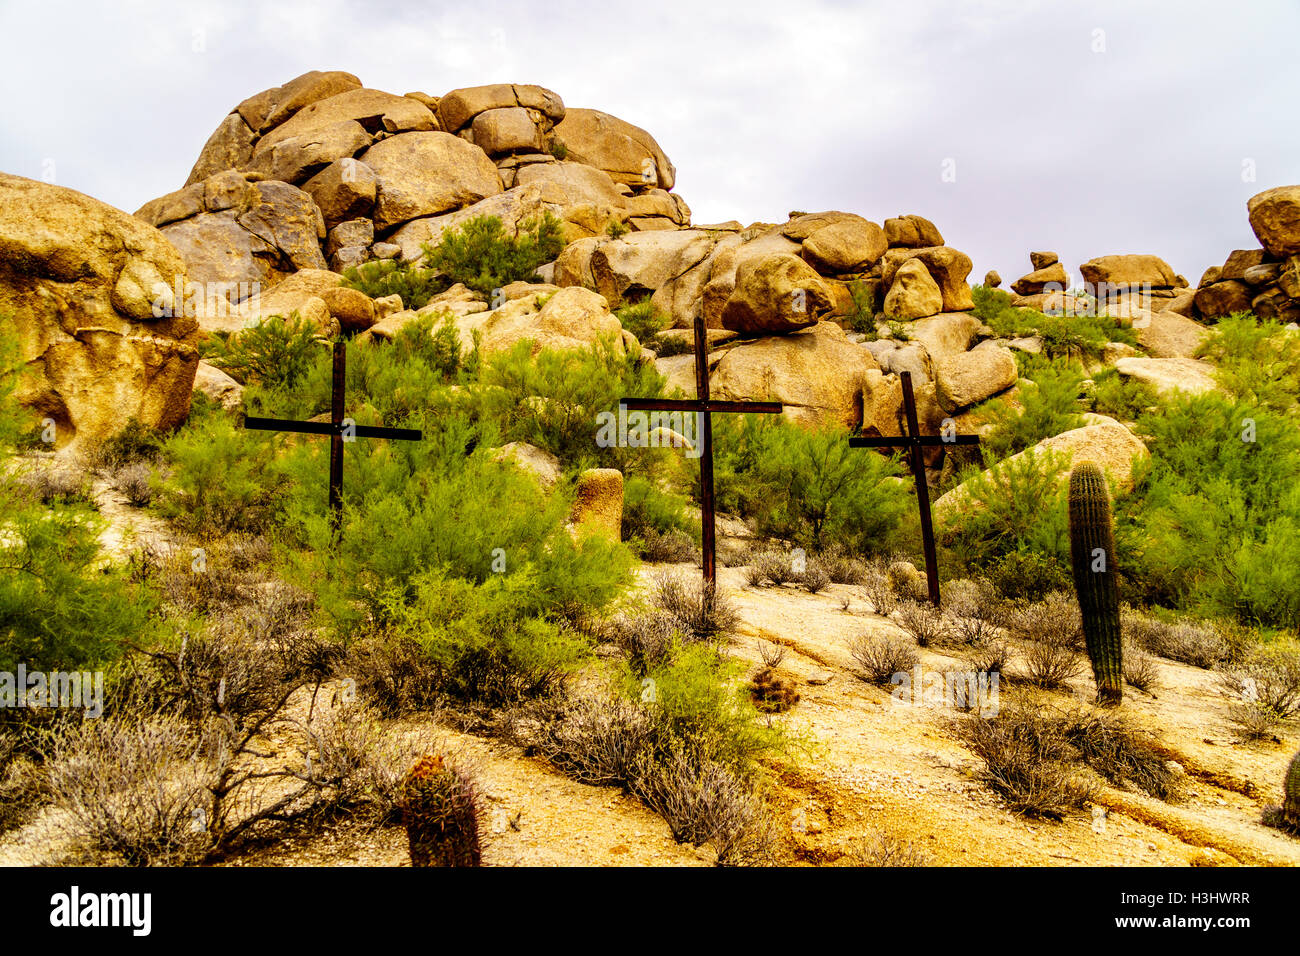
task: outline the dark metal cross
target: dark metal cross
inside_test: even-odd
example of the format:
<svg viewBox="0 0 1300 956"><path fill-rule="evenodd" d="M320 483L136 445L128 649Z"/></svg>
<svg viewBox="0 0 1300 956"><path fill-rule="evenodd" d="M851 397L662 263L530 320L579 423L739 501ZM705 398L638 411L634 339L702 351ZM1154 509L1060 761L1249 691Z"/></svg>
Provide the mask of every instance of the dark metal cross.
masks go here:
<svg viewBox="0 0 1300 956"><path fill-rule="evenodd" d="M910 455L910 462L919 506L929 598L937 608L940 603L940 598L936 548L923 454L923 447L955 445L979 445L979 436L950 434L935 436L922 436L920 431L910 372L900 371L907 428L907 435L875 437L856 436L849 439L850 447L869 447L908 448Z"/></svg>
<svg viewBox="0 0 1300 956"><path fill-rule="evenodd" d="M342 415L346 388L345 343L337 340L333 347L333 363L331 389L331 419L329 423L322 422L246 417L244 424L247 429L330 436L329 506L334 527L338 527L342 509L343 445L357 437L420 441L423 436L420 430L357 425Z"/></svg>
<svg viewBox="0 0 1300 956"><path fill-rule="evenodd" d="M627 398L620 399L620 405L629 410L660 411L674 411L697 414L699 423L697 440L701 442L700 472L702 525L702 561L704 582L710 588L716 588L715 516L711 413L780 413L783 409L782 403L762 401L724 401L712 400L709 393L708 344L702 316L696 315L694 322L694 345L697 398L692 400Z"/></svg>

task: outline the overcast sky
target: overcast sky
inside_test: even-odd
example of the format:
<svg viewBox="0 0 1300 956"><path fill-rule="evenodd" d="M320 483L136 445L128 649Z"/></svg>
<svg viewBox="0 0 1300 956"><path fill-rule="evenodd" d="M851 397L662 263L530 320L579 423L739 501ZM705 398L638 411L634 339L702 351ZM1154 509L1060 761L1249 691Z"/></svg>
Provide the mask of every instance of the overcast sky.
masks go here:
<svg viewBox="0 0 1300 956"><path fill-rule="evenodd" d="M1258 247L1246 219L1245 200L1267 187L1300 182L1299 57L1300 5L1297 0L1163 3L1019 0L860 2L828 0L659 0L578 2L379 2L120 2L109 5L0 0L0 170L73 187L128 210L181 186L210 131L241 99L312 69L350 71L373 89L441 95L452 88L496 82L531 82L554 88L568 105L603 109L651 131L678 169L677 189L692 207L695 221L784 221L789 210L844 209L878 220L913 211L927 217L975 263L972 282L994 267L1008 283L1029 269L1029 250L1056 250L1077 282L1077 263L1108 253L1151 252L1193 280L1235 248Z"/></svg>

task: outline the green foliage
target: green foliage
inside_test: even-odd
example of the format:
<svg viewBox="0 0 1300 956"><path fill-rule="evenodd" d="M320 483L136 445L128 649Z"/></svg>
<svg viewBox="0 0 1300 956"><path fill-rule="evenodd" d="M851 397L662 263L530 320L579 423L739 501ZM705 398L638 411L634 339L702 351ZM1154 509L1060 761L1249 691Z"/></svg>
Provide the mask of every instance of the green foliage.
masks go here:
<svg viewBox="0 0 1300 956"><path fill-rule="evenodd" d="M764 524L783 537L793 537L819 552L834 542L852 550L884 550L908 505L908 490L889 479L899 474L897 463L880 455L849 448L847 431L837 428L810 429L782 424L769 431L757 471L764 483L775 490L776 494Z"/></svg>
<svg viewBox="0 0 1300 956"><path fill-rule="evenodd" d="M95 457L103 464L114 467L133 462L151 460L159 457L163 449L166 438L156 430L144 425L133 415L122 429L100 444Z"/></svg>
<svg viewBox="0 0 1300 956"><path fill-rule="evenodd" d="M1108 341L1137 345L1136 334L1121 322L1104 315L1069 315L1039 312L1033 309L1012 307L1010 294L998 289L976 286L971 290L975 305L972 313L990 327L997 336L1004 338L1038 336L1042 338L1044 354L1050 358L1067 357L1099 356Z"/></svg>
<svg viewBox="0 0 1300 956"><path fill-rule="evenodd" d="M1300 398L1300 334L1274 321L1257 321L1250 313L1236 313L1219 321L1212 336L1198 350L1198 356L1211 360L1217 365L1216 380L1237 398L1280 412L1294 411Z"/></svg>
<svg viewBox="0 0 1300 956"><path fill-rule="evenodd" d="M848 289L855 311L847 318L852 331L863 333L874 339L876 335L875 315L876 311L876 293L873 287L859 280L853 280L848 283Z"/></svg>
<svg viewBox="0 0 1300 956"><path fill-rule="evenodd" d="M755 518L765 533L795 539L818 552L836 543L850 550L884 550L889 546L909 505L907 489L890 480L900 472L896 462L876 454L850 449L846 430L830 427L811 429L763 416L717 416L715 420L715 493L720 509Z"/></svg>
<svg viewBox="0 0 1300 956"><path fill-rule="evenodd" d="M1003 463L988 471L975 474L964 483L965 500L949 511L938 532L942 542L951 548L965 566L975 568L992 568L1009 555L1020 554L1017 563L1022 574L1027 563L1035 566L1035 578L1046 574L1068 581L1068 535L1065 512L1066 485L1060 480L1067 462L1062 455L1030 453ZM1025 559L1028 554L1037 555L1038 559Z"/></svg>
<svg viewBox="0 0 1300 956"><path fill-rule="evenodd" d="M163 484L156 502L158 510L185 531L204 537L235 531L263 531L273 523L277 506L291 490L283 483L275 463L277 436L245 430L223 416L214 416L190 423L167 440L163 452L173 471ZM319 475L313 484L322 484Z"/></svg>
<svg viewBox="0 0 1300 956"><path fill-rule="evenodd" d="M1149 409L1159 403L1158 393L1149 383L1122 376L1113 368L1106 368L1095 372L1089 398L1093 412L1110 416L1122 421L1133 422Z"/></svg>
<svg viewBox="0 0 1300 956"><path fill-rule="evenodd" d="M553 136L548 145L548 151L556 160L563 161L567 159L569 151L566 143L559 136Z"/></svg>
<svg viewBox="0 0 1300 956"><path fill-rule="evenodd" d="M996 426L981 441L980 448L986 467L1033 446L1042 440L1083 425L1084 421L1078 411L1083 373L1077 364L1063 360L1049 360L1027 364L1028 385L1023 377L1018 399L1024 410L1019 410L1004 399L993 399L979 409Z"/></svg>
<svg viewBox="0 0 1300 956"><path fill-rule="evenodd" d="M651 531L663 535L677 530L698 536L700 523L689 514L687 498L660 490L652 481L642 476L632 476L625 481L622 529L624 539L643 538Z"/></svg>
<svg viewBox="0 0 1300 956"><path fill-rule="evenodd" d="M432 270L390 259L378 260L347 268L343 273L345 287L359 290L373 299L396 294L401 297L404 308L419 311L436 295L446 290L448 285L444 279Z"/></svg>
<svg viewBox="0 0 1300 956"><path fill-rule="evenodd" d="M462 283L472 289L487 294L514 281L532 279L538 267L556 258L564 247L562 223L548 210L541 219L531 219L521 224L517 236L507 235L500 218L482 215L471 219L458 228L445 230L437 248L426 248L424 261L426 266L436 270L452 283Z"/></svg>
<svg viewBox="0 0 1300 956"><path fill-rule="evenodd" d="M666 328L669 320L653 306L649 297L637 302L624 305L614 312L624 329L630 331L643 344L653 342L656 334Z"/></svg>
<svg viewBox="0 0 1300 956"><path fill-rule="evenodd" d="M1122 517L1143 528L1147 541L1140 561L1149 599L1199 608L1208 614L1230 615L1246 623L1295 628L1300 618L1300 583L1290 571L1300 557L1300 439L1293 420L1265 408L1213 394L1192 397L1181 393L1165 400L1162 412L1141 417L1137 429L1146 436L1153 459L1132 502L1120 510Z"/></svg>
<svg viewBox="0 0 1300 956"><path fill-rule="evenodd" d="M620 239L629 232L629 228L627 224L617 219L611 219L607 224L605 231L607 236L614 239Z"/></svg>
<svg viewBox="0 0 1300 956"><path fill-rule="evenodd" d="M626 547L594 535L575 541L565 528L572 500L561 492L547 496L533 478L511 464L493 461L486 449L498 437L454 410L410 419L408 424L424 429L424 441L357 441L345 455L344 516L337 537L332 533L324 493L328 446L324 441L294 446L283 467L301 488L321 488L321 494L297 494L283 506L291 542L302 549L297 560L299 576L315 593L340 638L348 639L357 625L391 616L395 591L415 599L414 581L423 570L433 569L480 585L501 575L531 574L529 614L571 617L606 604L627 584L633 559Z"/></svg>
<svg viewBox="0 0 1300 956"><path fill-rule="evenodd" d="M1101 468L1093 462L1084 461L1075 464L1069 476L1068 508L1072 571L1077 593L1088 654L1091 660L1100 703L1117 706L1122 700L1124 680L1117 573L1109 491Z"/></svg>
<svg viewBox="0 0 1300 956"><path fill-rule="evenodd" d="M515 573L494 575L479 584L436 570L420 571L408 580L391 583L378 596L392 633L417 644L432 666L430 691L459 700L499 705L552 692L563 677L577 668L590 655L587 643L572 630L562 628L547 616L547 599L538 593L540 575L534 568Z"/></svg>
<svg viewBox="0 0 1300 956"><path fill-rule="evenodd" d="M224 370L245 385L255 384L270 388L293 388L327 352L320 342L319 332L313 324L300 318L295 311L287 319L277 316L269 317L255 325L228 336L215 335L209 338L205 357L208 362Z"/></svg>
<svg viewBox="0 0 1300 956"><path fill-rule="evenodd" d="M130 581L122 570L102 567L98 536L103 522L84 505L45 505L28 499L16 485L9 481L0 486L0 508L6 516L4 534L0 541L0 671L13 672L19 662L32 671L73 670L98 666L118 656L129 642L146 642L156 598L145 586Z"/></svg>
<svg viewBox="0 0 1300 956"><path fill-rule="evenodd" d="M651 449L625 448L611 443L597 444L602 412L616 415L620 397L659 397L665 381L650 364L641 364L635 356L621 354L610 341L602 341L590 350L544 350L532 357L530 342L521 342L508 352L499 353L486 360L481 381L490 388L482 395L481 414L501 422L504 440L529 442L554 454L568 467L610 466L633 472L651 469L655 453Z"/></svg>
<svg viewBox="0 0 1300 956"><path fill-rule="evenodd" d="M736 681L741 666L705 643L694 643L681 648L666 661L648 671L646 678L628 677L628 694L641 699L647 686L654 687L651 719L660 760L675 750L684 750L706 760L721 763L744 777L752 777L759 771L758 762L763 756L784 751L789 743L781 732L762 718L745 688Z"/></svg>

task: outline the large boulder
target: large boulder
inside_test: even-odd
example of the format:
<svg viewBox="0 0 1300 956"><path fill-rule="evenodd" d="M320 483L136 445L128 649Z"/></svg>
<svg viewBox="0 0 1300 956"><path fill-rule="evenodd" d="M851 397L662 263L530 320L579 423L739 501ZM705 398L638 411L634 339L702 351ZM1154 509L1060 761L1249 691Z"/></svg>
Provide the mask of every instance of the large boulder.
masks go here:
<svg viewBox="0 0 1300 956"><path fill-rule="evenodd" d="M456 136L442 132L416 132L385 139L370 148L359 158L376 173L378 188L374 219L377 229L386 229L419 217L439 214L467 206L504 191L495 167L483 151Z"/></svg>
<svg viewBox="0 0 1300 956"><path fill-rule="evenodd" d="M362 84L356 76L342 71L310 71L280 86L266 90L247 98L236 107L232 115L240 115L252 132L259 135L284 122L305 107L319 101L342 93L361 88Z"/></svg>
<svg viewBox="0 0 1300 956"><path fill-rule="evenodd" d="M1194 297L1196 307L1200 314L1207 318L1218 318L1237 312L1250 310L1252 299L1250 287L1240 280L1228 280L1213 283L1198 289Z"/></svg>
<svg viewBox="0 0 1300 956"><path fill-rule="evenodd" d="M742 233L726 235L717 242L709 263L709 277L702 294L700 306L707 327L720 328L722 312L735 289L739 267L748 262L755 262L773 255L788 255L798 257L801 251L801 245L785 236L775 227L754 235L755 227Z"/></svg>
<svg viewBox="0 0 1300 956"><path fill-rule="evenodd" d="M1214 366L1209 363L1189 358L1159 358L1128 357L1117 360L1115 367L1120 374L1151 385L1162 396L1178 391L1200 394L1214 391L1217 387L1214 377Z"/></svg>
<svg viewBox="0 0 1300 956"><path fill-rule="evenodd" d="M310 194L279 181L249 182L241 172L229 170L145 204L135 216L156 226L183 257L190 282L198 283L206 307L198 317L203 328L225 328L229 309L275 284L298 269L323 269L326 265L319 242L326 237L325 221Z"/></svg>
<svg viewBox="0 0 1300 956"><path fill-rule="evenodd" d="M742 333L783 333L814 325L831 312L832 302L829 290L818 274L801 259L790 255L773 255L760 260L749 260L738 269L734 290L723 309L721 319L723 328Z"/></svg>
<svg viewBox="0 0 1300 956"><path fill-rule="evenodd" d="M1109 255L1095 258L1079 266L1085 284L1094 288L1100 286L1106 291L1125 290L1134 287L1148 286L1161 289L1173 288L1177 285L1175 273L1165 260L1153 255L1134 254L1130 255Z"/></svg>
<svg viewBox="0 0 1300 956"><path fill-rule="evenodd" d="M565 117L565 107L558 94L541 86L520 84L492 84L483 86L455 89L442 96L438 102L438 118L444 131L455 133L471 126L479 116L498 111L516 109L522 110L534 126L544 132ZM473 130L474 139L481 147L486 148L477 138L479 130L476 126Z"/></svg>
<svg viewBox="0 0 1300 956"><path fill-rule="evenodd" d="M879 368L870 352L850 341L840 327L830 322L823 322L811 328L785 335L769 337L733 347L722 353L713 367L710 384L712 397L723 399L777 400L786 405L784 414L788 419L810 425L837 424L853 429L859 428L862 420L862 395L868 372Z"/></svg>
<svg viewBox="0 0 1300 956"><path fill-rule="evenodd" d="M922 263L938 285L943 296L943 312L958 312L972 309L974 304L970 288L967 281L972 265L970 258L958 250L943 245L915 248L890 248L883 257L881 277L886 287L891 286L897 270L905 262L914 258Z"/></svg>
<svg viewBox="0 0 1300 956"><path fill-rule="evenodd" d="M1067 480L1069 463L1073 460L1093 460L1115 479L1118 491L1125 492L1133 487L1133 463L1150 456L1144 444L1122 424L1110 421L1088 425L1050 437L994 466L990 471L997 473L1012 469L1026 458L1046 457L1048 453L1059 456L1065 466L1057 476L1058 483ZM950 527L960 523L961 515L973 507L968 483L963 483L942 496L934 503L935 520Z"/></svg>
<svg viewBox="0 0 1300 956"><path fill-rule="evenodd" d="M921 261L917 259L910 259L899 267L883 303L884 314L889 317L903 319L917 319L937 314L943 311L943 300L941 290Z"/></svg>
<svg viewBox="0 0 1300 956"><path fill-rule="evenodd" d="M1054 287L1052 291L1060 292L1065 290L1068 283L1068 277L1062 264L1058 260L1038 268L1012 283L1011 288L1018 295L1024 296L1038 294L1044 292L1045 288L1050 285ZM1040 252L1033 255L1042 255Z"/></svg>
<svg viewBox="0 0 1300 956"><path fill-rule="evenodd" d="M423 104L413 98L395 95L376 90L360 88L346 91L312 103L298 111L290 118L263 135L252 151L254 160L280 143L294 138L318 135L325 129L345 121L354 121L372 134L383 132L388 134L437 130L437 122L431 111Z"/></svg>
<svg viewBox="0 0 1300 956"><path fill-rule="evenodd" d="M306 181L301 188L314 198L328 229L332 229L340 223L370 215L377 197L378 183L374 171L367 165L349 156L332 163Z"/></svg>
<svg viewBox="0 0 1300 956"><path fill-rule="evenodd" d="M834 275L860 272L878 262L888 247L882 227L859 216L847 216L840 220L826 225L812 232L804 239L802 249L803 257L820 272Z"/></svg>
<svg viewBox="0 0 1300 956"><path fill-rule="evenodd" d="M919 248L944 246L943 236L931 221L917 215L905 215L886 219L884 226L884 230L889 248Z"/></svg>
<svg viewBox="0 0 1300 956"><path fill-rule="evenodd" d="M1288 185L1267 190L1252 197L1247 204L1250 225L1261 244L1271 256L1282 258L1300 253L1300 185Z"/></svg>
<svg viewBox="0 0 1300 956"><path fill-rule="evenodd" d="M942 407L949 412L957 412L993 396L1014 384L1018 377L1018 369L1013 353L1007 348L992 341L986 341L965 353L951 354L933 362L937 397Z"/></svg>
<svg viewBox="0 0 1300 956"><path fill-rule="evenodd" d="M504 232L512 236L517 235L520 227L529 220L539 218L551 207L543 201L542 190L536 185L525 185L504 191L452 212L436 216L418 218L405 223L389 235L389 241L400 246L400 259L409 262L420 261L425 243L436 247L441 240L445 230L459 228L471 219L483 216L497 217L502 223Z"/></svg>
<svg viewBox="0 0 1300 956"><path fill-rule="evenodd" d="M265 178L300 185L330 164L344 158L350 158L371 145L372 137L360 124L352 120L344 120L315 131L281 141L268 150L257 153L247 165L247 170L258 173Z"/></svg>
<svg viewBox="0 0 1300 956"><path fill-rule="evenodd" d="M531 341L533 355L543 349L566 350L589 348L602 338L608 340L617 354L624 354L626 346L619 320L611 314L607 301L597 293L578 287L567 287L552 293L539 293L511 300L495 310L466 316L458 321L464 343L475 328L482 332L481 349L485 355L508 350L521 341Z"/></svg>
<svg viewBox="0 0 1300 956"><path fill-rule="evenodd" d="M1153 312L1144 323L1133 322L1138 331L1138 344L1154 358L1193 357L1210 332L1198 322L1172 311Z"/></svg>
<svg viewBox="0 0 1300 956"><path fill-rule="evenodd" d="M654 138L646 131L607 113L589 109L568 109L554 131L567 148L570 159L605 170L615 181L646 190L655 187L671 190L675 182L675 169Z"/></svg>
<svg viewBox="0 0 1300 956"><path fill-rule="evenodd" d="M931 360L936 362L966 353L981 327L981 321L966 312L940 314L913 322L907 329L909 338L923 346Z"/></svg>
<svg viewBox="0 0 1300 956"><path fill-rule="evenodd" d="M0 320L16 332L25 373L18 382L17 399L39 418L53 419L57 447L100 441L118 432L133 418L148 426L166 430L186 419L199 356L197 350L198 326L174 292L187 286L184 260L157 229L132 216L76 191L0 172Z"/></svg>
<svg viewBox="0 0 1300 956"><path fill-rule="evenodd" d="M613 303L654 294L704 260L711 252L715 243L705 232L697 230L675 230L634 233L621 239L599 241L592 251L589 266L595 290Z"/></svg>

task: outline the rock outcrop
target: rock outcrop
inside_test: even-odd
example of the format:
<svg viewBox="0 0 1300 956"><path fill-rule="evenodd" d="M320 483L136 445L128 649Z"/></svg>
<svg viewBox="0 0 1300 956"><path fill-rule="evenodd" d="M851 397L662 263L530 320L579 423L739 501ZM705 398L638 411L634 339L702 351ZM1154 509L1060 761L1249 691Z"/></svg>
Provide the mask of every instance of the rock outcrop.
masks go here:
<svg viewBox="0 0 1300 956"><path fill-rule="evenodd" d="M198 327L182 258L157 229L115 208L70 189L0 173L0 320L16 330L25 371L18 384L17 399L40 419L53 420L56 447L98 442L118 432L133 418L150 427L167 430L187 417L199 356L197 351Z"/></svg>

